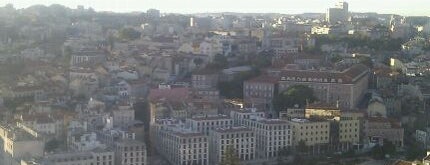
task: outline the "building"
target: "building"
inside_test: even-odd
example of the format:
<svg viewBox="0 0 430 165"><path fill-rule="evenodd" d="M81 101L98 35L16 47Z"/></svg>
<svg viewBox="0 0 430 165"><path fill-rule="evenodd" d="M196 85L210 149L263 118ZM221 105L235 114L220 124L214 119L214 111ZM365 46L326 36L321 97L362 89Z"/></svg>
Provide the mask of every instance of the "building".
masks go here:
<svg viewBox="0 0 430 165"><path fill-rule="evenodd" d="M27 84L21 85L19 84L11 89L12 98L15 99L27 99L36 101L40 101L44 100L45 96L45 91L42 86L35 85L31 84Z"/></svg>
<svg viewBox="0 0 430 165"><path fill-rule="evenodd" d="M280 74L279 88L279 92L287 90L290 86L297 85L306 85L314 90L314 94L318 99L319 101L327 103L331 105L336 105L340 108L347 109L352 109L357 106L358 102L363 96L365 91L368 87L368 78L369 70L365 65L359 64L351 67L345 70L340 72L334 71L325 71L303 70L282 70Z"/></svg>
<svg viewBox="0 0 430 165"><path fill-rule="evenodd" d="M2 148L3 152L2 157L2 164L8 165L17 164L19 163L21 159L30 157L35 158L39 158L43 157L45 144L41 138L42 137L35 136L27 132L20 128L14 126L2 125L0 127L0 136L2 144Z"/></svg>
<svg viewBox="0 0 430 165"><path fill-rule="evenodd" d="M206 135L209 135L210 131L211 131L218 128L229 128L233 126L233 120L227 116L221 115L216 115L212 116L206 116L190 118L186 119L185 124L186 122L186 127L187 127L194 131L200 132Z"/></svg>
<svg viewBox="0 0 430 165"><path fill-rule="evenodd" d="M208 153L209 143L208 137L202 133L188 129L185 129L178 121L170 120L158 120L151 124L151 137L152 142L155 146L156 150L173 165L190 165L194 164L209 165L209 151Z"/></svg>
<svg viewBox="0 0 430 165"><path fill-rule="evenodd" d="M105 61L105 56L102 52L96 51L92 51L85 50L72 54L71 59L71 66L94 66L95 64L99 64Z"/></svg>
<svg viewBox="0 0 430 165"><path fill-rule="evenodd" d="M87 151L92 150L98 148L105 148L106 146L105 144L101 143L102 142L97 139L97 134L93 132L89 133L80 133L72 135L67 138L67 142L69 149L77 151Z"/></svg>
<svg viewBox="0 0 430 165"><path fill-rule="evenodd" d="M154 9L148 9L146 14L148 19L153 20L159 19L161 15L160 14L160 10Z"/></svg>
<svg viewBox="0 0 430 165"><path fill-rule="evenodd" d="M216 88L219 78L219 73L215 70L205 69L194 72L192 75L192 87L197 89L201 89Z"/></svg>
<svg viewBox="0 0 430 165"><path fill-rule="evenodd" d="M326 17L326 21L331 24L335 24L341 22L343 23L347 21L349 16L348 5L348 3L346 2L338 2L335 7L336 8L330 8L327 10Z"/></svg>
<svg viewBox="0 0 430 165"><path fill-rule="evenodd" d="M126 139L115 142L114 146L115 154L115 165L148 165L147 162L147 154L146 145L142 142L132 139Z"/></svg>
<svg viewBox="0 0 430 165"><path fill-rule="evenodd" d="M285 111L280 111L279 114L279 118L283 120L288 120L290 121L291 119L298 118L305 118L305 109L301 109L296 107L297 108L287 108L287 110Z"/></svg>
<svg viewBox="0 0 430 165"><path fill-rule="evenodd" d="M251 119L255 119L256 117L260 117L262 118L266 116L265 114L266 113L255 108L245 108L243 109L235 109L231 111L230 112L230 116L233 120L234 121L234 125L240 126L244 126L247 124L247 120Z"/></svg>
<svg viewBox="0 0 430 165"><path fill-rule="evenodd" d="M250 118L252 119L245 120L245 126L253 130L255 134L256 138L256 151L257 159L272 159L278 157L280 151L287 150L291 148L293 139L292 136L293 133L290 124L286 121L281 120L277 119L268 119L260 117L254 116Z"/></svg>
<svg viewBox="0 0 430 165"><path fill-rule="evenodd" d="M364 131L365 141L370 143L383 144L384 140L386 140L392 142L395 146L399 147L403 147L404 143L404 128L401 127L401 123L392 119L381 117L368 117L365 121Z"/></svg>
<svg viewBox="0 0 430 165"><path fill-rule="evenodd" d="M76 152L60 153L56 153L48 155L47 155L39 162L43 165L79 165L77 164L84 165L98 165L96 164L103 165L115 165L114 160L115 162L114 153L114 152L108 149L95 149L95 150L83 152Z"/></svg>
<svg viewBox="0 0 430 165"><path fill-rule="evenodd" d="M257 157L255 156L256 152L255 135L251 129L244 127L233 127L229 128L222 128L216 129L210 132L209 152L210 154L209 159L211 164L215 165L220 163L225 155L226 151L231 147L232 147L237 155L241 162L245 162L253 160Z"/></svg>
<svg viewBox="0 0 430 165"><path fill-rule="evenodd" d="M132 123L135 119L135 111L131 106L127 105L119 105L118 108L112 111L113 121L113 126L120 126Z"/></svg>
<svg viewBox="0 0 430 165"><path fill-rule="evenodd" d="M298 147L301 142L301 141L305 143L306 146L311 147L317 147L321 145L324 145L329 143L330 133L330 122L325 120L302 119L292 119L292 120L288 122L290 123L293 134L292 136L292 140L293 146Z"/></svg>
<svg viewBox="0 0 430 165"><path fill-rule="evenodd" d="M261 109L269 109L273 99L278 92L278 83L279 79L277 77L269 76L258 76L260 77L256 77L249 80L244 81L243 93L244 99L245 104L252 107L257 107Z"/></svg>
<svg viewBox="0 0 430 165"><path fill-rule="evenodd" d="M360 143L361 142L362 134L362 129L364 114L359 112L341 112L340 119L338 124L339 132L338 130L339 137L338 139L341 144L341 147L348 149L349 149L351 145L355 145Z"/></svg>

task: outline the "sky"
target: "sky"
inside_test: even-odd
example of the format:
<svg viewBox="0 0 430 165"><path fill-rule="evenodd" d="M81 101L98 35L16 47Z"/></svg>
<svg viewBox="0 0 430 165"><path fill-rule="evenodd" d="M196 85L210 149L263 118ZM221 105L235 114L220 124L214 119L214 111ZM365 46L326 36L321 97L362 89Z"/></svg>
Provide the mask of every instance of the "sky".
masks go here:
<svg viewBox="0 0 430 165"><path fill-rule="evenodd" d="M132 11L146 11L147 9L154 8L161 10L162 13L195 13L218 12L240 12L263 13L274 13L297 14L308 12L317 12L321 13L325 12L327 8L331 7L340 0L0 0L0 7L8 4L12 4L17 8L25 8L37 4L49 5L54 4L60 4L75 9L78 5L82 5L86 8L91 7L97 11L131 12ZM408 16L430 16L430 0L346 0L349 4L350 11L357 12L371 12L397 14Z"/></svg>

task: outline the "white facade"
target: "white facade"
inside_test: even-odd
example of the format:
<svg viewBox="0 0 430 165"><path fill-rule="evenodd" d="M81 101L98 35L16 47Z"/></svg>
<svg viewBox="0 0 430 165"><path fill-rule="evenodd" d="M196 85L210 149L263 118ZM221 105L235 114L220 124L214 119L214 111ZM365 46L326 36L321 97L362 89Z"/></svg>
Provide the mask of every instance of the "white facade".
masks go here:
<svg viewBox="0 0 430 165"><path fill-rule="evenodd" d="M226 116L216 115L218 116L210 116L198 117L187 119L186 120L186 126L194 131L200 132L206 134L204 135L209 135L209 132L217 128L228 128L233 126L233 120Z"/></svg>
<svg viewBox="0 0 430 165"><path fill-rule="evenodd" d="M115 158L116 162L115 165L147 165L147 152L145 144L142 142L134 140L121 140L123 141L116 142L115 145Z"/></svg>
<svg viewBox="0 0 430 165"><path fill-rule="evenodd" d="M292 145L292 132L289 123L286 121L275 119L270 119L259 118L255 119L250 119L245 121L245 125L254 131L256 138L256 150L257 158L262 159L269 159L274 158L278 156L280 151L289 149Z"/></svg>
<svg viewBox="0 0 430 165"><path fill-rule="evenodd" d="M221 129L216 129L210 132L210 142L209 146L210 150L210 164L216 165L220 163L229 147L232 147L235 153L239 159L243 162L253 160L257 157L255 155L256 151L255 136L254 132L250 129L245 127L231 127L233 128Z"/></svg>

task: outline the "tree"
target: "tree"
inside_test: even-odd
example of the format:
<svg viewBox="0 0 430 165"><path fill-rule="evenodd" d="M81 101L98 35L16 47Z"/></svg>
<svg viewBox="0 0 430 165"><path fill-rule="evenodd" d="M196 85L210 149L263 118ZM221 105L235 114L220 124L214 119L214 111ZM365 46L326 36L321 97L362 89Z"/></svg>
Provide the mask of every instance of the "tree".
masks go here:
<svg viewBox="0 0 430 165"><path fill-rule="evenodd" d="M53 139L49 141L45 144L45 149L48 153L49 152L53 151L59 147L60 143L58 140L54 139Z"/></svg>
<svg viewBox="0 0 430 165"><path fill-rule="evenodd" d="M240 160L236 153L236 152L232 145L231 145L227 147L225 152L223 156L222 155L222 159L220 165L240 165Z"/></svg>
<svg viewBox="0 0 430 165"><path fill-rule="evenodd" d="M248 72L241 73L234 78L233 80L224 82L219 82L217 85L218 88L220 92L220 95L225 97L229 99L232 99L243 98L243 82L260 74L258 69L254 69Z"/></svg>
<svg viewBox="0 0 430 165"><path fill-rule="evenodd" d="M132 28L122 28L119 32L119 38L123 39L124 40L135 40L139 38L140 38L141 34L140 32Z"/></svg>
<svg viewBox="0 0 430 165"><path fill-rule="evenodd" d="M396 150L396 147L391 141L385 140L384 139L382 149L384 154L387 155L385 154L391 155L395 154Z"/></svg>
<svg viewBox="0 0 430 165"><path fill-rule="evenodd" d="M227 67L228 66L228 62L226 57L225 56L221 54L216 54L218 55L215 55L213 60L212 63L208 64L209 69L210 68L217 69L223 69Z"/></svg>
<svg viewBox="0 0 430 165"><path fill-rule="evenodd" d="M201 58L197 58L193 60L193 62L198 68L203 62L203 60Z"/></svg>
<svg viewBox="0 0 430 165"><path fill-rule="evenodd" d="M384 153L382 147L379 145L377 145L372 148L370 153L373 158L376 159L383 159L384 157Z"/></svg>
<svg viewBox="0 0 430 165"><path fill-rule="evenodd" d="M303 85L293 85L286 90L282 92L274 98L273 103L275 110L280 111L285 109L286 108L292 107L297 104L301 107L305 106L307 102L308 103L312 103L318 99L314 96L314 92L313 89L307 86Z"/></svg>
<svg viewBox="0 0 430 165"><path fill-rule="evenodd" d="M298 144L297 149L300 153L306 153L308 150L308 146L307 146L305 141L304 140L300 140Z"/></svg>

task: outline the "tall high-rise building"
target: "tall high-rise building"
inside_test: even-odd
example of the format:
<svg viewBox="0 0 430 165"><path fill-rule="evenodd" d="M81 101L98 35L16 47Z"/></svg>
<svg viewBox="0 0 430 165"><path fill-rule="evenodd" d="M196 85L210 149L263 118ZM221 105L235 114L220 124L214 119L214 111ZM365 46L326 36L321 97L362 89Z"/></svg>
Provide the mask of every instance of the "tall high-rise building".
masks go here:
<svg viewBox="0 0 430 165"><path fill-rule="evenodd" d="M330 8L327 10L326 17L326 21L330 23L331 24L335 24L341 22L345 22L348 20L349 10L348 12L349 8L348 3L346 2L341 1L336 4L334 8Z"/></svg>

